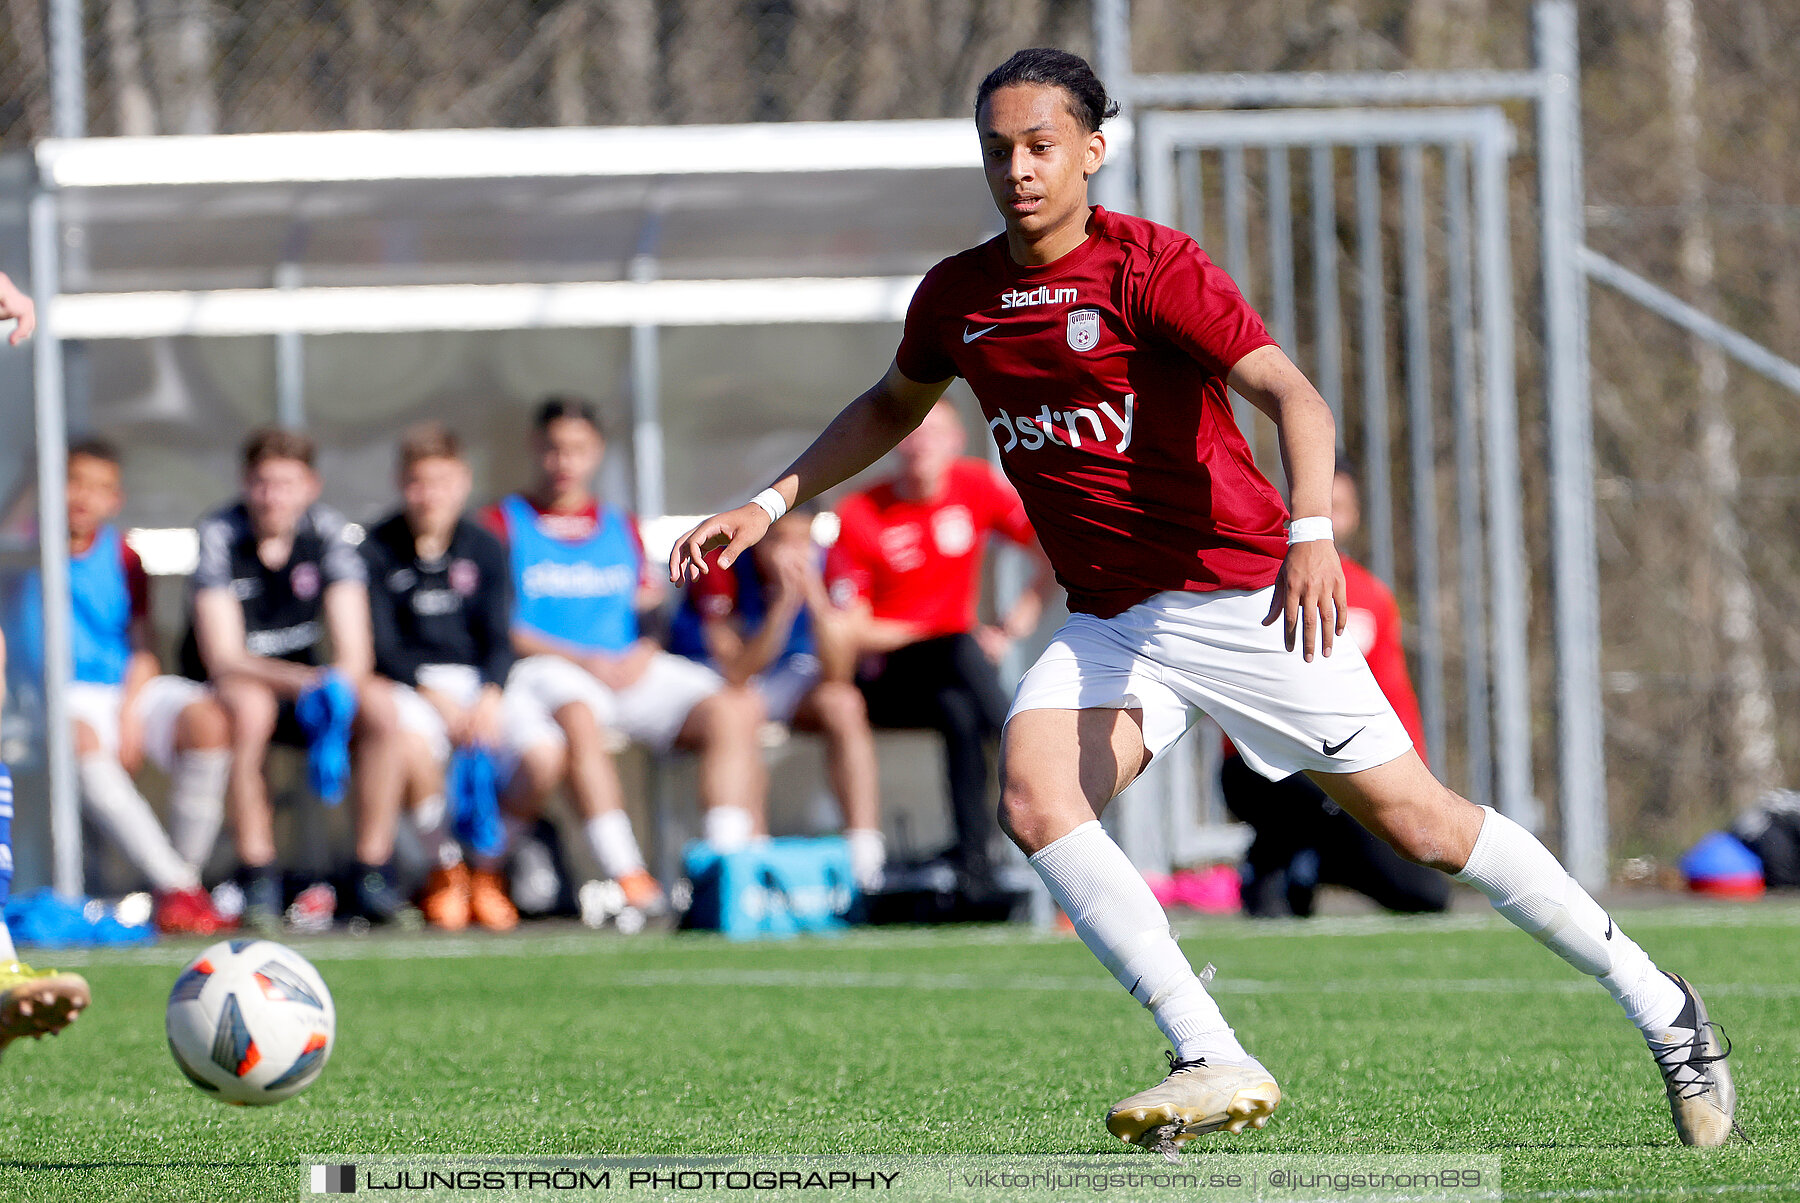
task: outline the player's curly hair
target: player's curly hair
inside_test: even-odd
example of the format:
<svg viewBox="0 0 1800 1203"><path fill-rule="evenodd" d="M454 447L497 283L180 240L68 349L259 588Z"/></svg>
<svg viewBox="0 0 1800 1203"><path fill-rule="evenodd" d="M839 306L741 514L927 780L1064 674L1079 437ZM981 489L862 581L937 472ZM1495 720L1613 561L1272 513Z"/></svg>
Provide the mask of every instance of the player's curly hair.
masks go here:
<svg viewBox="0 0 1800 1203"><path fill-rule="evenodd" d="M1119 112L1119 104L1112 100L1086 60L1077 55L1059 49L1041 47L1020 50L986 76L977 89L975 107L978 121L981 109L993 92L1002 87L1018 84L1036 84L1062 88L1068 96L1071 114L1090 133L1099 130L1101 123Z"/></svg>

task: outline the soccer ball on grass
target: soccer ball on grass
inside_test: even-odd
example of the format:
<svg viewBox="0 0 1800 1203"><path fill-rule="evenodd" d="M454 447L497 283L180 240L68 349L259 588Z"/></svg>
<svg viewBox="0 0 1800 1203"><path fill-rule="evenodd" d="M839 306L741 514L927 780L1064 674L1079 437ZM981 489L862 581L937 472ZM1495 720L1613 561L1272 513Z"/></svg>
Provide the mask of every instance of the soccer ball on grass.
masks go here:
<svg viewBox="0 0 1800 1203"><path fill-rule="evenodd" d="M166 1030L171 1054L184 1075L199 1089L220 1101L240 1105L265 1105L285 1100L307 1088L318 1078L332 1051L335 1031L335 1008L329 991L313 966L293 950L267 940L236 939L211 945L185 967L172 988L166 1013Z"/></svg>

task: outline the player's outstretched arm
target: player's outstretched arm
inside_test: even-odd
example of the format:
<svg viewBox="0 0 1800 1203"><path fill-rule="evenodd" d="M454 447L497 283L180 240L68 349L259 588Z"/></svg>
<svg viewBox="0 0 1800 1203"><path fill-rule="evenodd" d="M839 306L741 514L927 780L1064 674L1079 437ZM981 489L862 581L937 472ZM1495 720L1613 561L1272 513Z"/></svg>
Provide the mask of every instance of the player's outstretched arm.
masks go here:
<svg viewBox="0 0 1800 1203"><path fill-rule="evenodd" d="M4 273L0 273L0 322L14 320L16 325L8 340L10 345L16 346L22 343L32 335L36 324L35 306L33 300L15 285Z"/></svg>
<svg viewBox="0 0 1800 1203"><path fill-rule="evenodd" d="M1335 465L1335 421L1328 405L1309 381L1278 347L1266 346L1249 353L1230 371L1226 382L1277 424L1283 461L1290 484L1290 510L1295 521L1322 518L1329 524L1331 489ZM1329 657L1335 636L1344 633L1348 615L1344 578L1334 543L1329 537L1297 541L1300 531L1294 531L1264 626L1283 617L1286 647L1292 652L1299 634L1301 652L1309 662L1316 651Z"/></svg>
<svg viewBox="0 0 1800 1203"><path fill-rule="evenodd" d="M947 388L951 380L927 384L912 381L892 365L882 380L849 404L771 486L789 509L858 474L885 454L917 426ZM762 538L772 522L769 512L754 501L705 520L676 540L669 556L670 581L682 584L710 571L703 556L714 547L724 547L718 563L723 569Z"/></svg>

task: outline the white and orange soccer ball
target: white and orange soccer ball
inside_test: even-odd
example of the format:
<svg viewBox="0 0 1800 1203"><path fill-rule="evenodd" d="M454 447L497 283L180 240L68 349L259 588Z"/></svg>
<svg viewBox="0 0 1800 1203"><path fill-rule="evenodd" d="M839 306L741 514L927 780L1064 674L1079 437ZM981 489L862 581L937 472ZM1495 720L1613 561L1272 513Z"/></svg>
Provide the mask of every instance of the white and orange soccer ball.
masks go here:
<svg viewBox="0 0 1800 1203"><path fill-rule="evenodd" d="M291 949L267 940L236 939L211 945L185 967L172 988L166 1013L166 1030L171 1054L184 1075L201 1091L223 1102L241 1105L269 1105L299 1094L318 1078L332 1051L335 1033L335 1008L329 990L311 963Z"/></svg>

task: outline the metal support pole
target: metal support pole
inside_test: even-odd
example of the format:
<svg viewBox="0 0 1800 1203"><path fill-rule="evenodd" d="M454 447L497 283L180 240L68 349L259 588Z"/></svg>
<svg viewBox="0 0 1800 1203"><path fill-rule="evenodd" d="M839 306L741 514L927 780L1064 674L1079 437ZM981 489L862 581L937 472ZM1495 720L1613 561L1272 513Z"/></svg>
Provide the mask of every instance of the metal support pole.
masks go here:
<svg viewBox="0 0 1800 1203"><path fill-rule="evenodd" d="M1548 77L1545 92L1537 107L1542 220L1541 251L1544 295L1546 380L1559 748L1559 795L1565 867L1584 886L1597 889L1607 881L1608 822L1604 760L1604 716L1600 674L1599 576L1595 532L1593 441L1588 369L1586 282L1578 251L1584 244L1577 14L1571 0L1539 0L1533 11L1537 66Z"/></svg>
<svg viewBox="0 0 1800 1203"><path fill-rule="evenodd" d="M1315 359L1313 379L1337 421L1337 450L1343 450L1343 413L1340 315L1338 285L1336 211L1333 147L1321 143L1310 150L1311 199L1315 294Z"/></svg>
<svg viewBox="0 0 1800 1203"><path fill-rule="evenodd" d="M660 350L659 327L640 323L631 328L631 384L634 425L633 461L636 492L636 507L640 518L662 517L665 510L663 432L660 416Z"/></svg>
<svg viewBox="0 0 1800 1203"><path fill-rule="evenodd" d="M666 505L664 444L661 411L660 330L654 323L633 324L630 341L630 382L633 428L633 469L636 511L641 519L663 517ZM661 197L653 197L627 271L632 280L646 283L659 275L657 259L662 225Z"/></svg>
<svg viewBox="0 0 1800 1203"><path fill-rule="evenodd" d="M1123 125L1135 121L1135 83L1131 65L1129 0L1095 0L1093 8L1093 28L1095 48L1095 66L1099 77L1120 106L1118 117ZM1116 154L1094 178L1093 198L1111 211L1137 213L1139 203L1134 146L1132 154Z"/></svg>
<svg viewBox="0 0 1800 1203"><path fill-rule="evenodd" d="M1503 139L1487 137L1476 145L1475 170L1476 247L1479 285L1484 391L1487 513L1491 553L1490 593L1491 597L1493 700L1496 741L1496 795L1498 810L1532 831L1541 828L1541 815L1532 791L1528 654L1528 565L1524 543L1513 336L1514 317L1508 223L1507 148Z"/></svg>
<svg viewBox="0 0 1800 1203"><path fill-rule="evenodd" d="M67 702L67 686L73 674L66 488L66 432L63 347L55 329L54 301L60 290L58 205L54 193L40 192L32 198L29 216L33 291L45 303L40 328L33 342L41 586L43 594L45 733L53 856L52 882L57 892L71 899L83 894L82 850L73 737Z"/></svg>
<svg viewBox="0 0 1800 1203"><path fill-rule="evenodd" d="M1250 294L1247 177L1244 148L1240 145L1228 145L1222 151L1222 175L1226 270L1247 298ZM1232 393L1232 406L1237 425L1253 449L1256 436L1256 412L1249 402Z"/></svg>
<svg viewBox="0 0 1800 1203"><path fill-rule="evenodd" d="M1295 352L1296 328L1295 267L1293 250L1289 152L1286 145L1272 145L1266 148L1266 201L1270 288L1270 311L1273 327L1272 334L1291 357Z"/></svg>
<svg viewBox="0 0 1800 1203"><path fill-rule="evenodd" d="M1205 246L1205 210L1201 153L1198 148L1186 148L1177 155L1178 225L1200 244Z"/></svg>
<svg viewBox="0 0 1800 1203"><path fill-rule="evenodd" d="M1284 351L1291 356L1297 355L1297 329L1289 151L1287 144L1273 144L1265 148L1265 179L1269 290L1269 312L1272 322L1271 332ZM1290 492L1286 469L1278 450L1263 459L1264 471L1283 494Z"/></svg>
<svg viewBox="0 0 1800 1203"><path fill-rule="evenodd" d="M1438 611L1439 561L1436 468L1428 266L1425 236L1424 151L1420 145L1401 148L1402 266L1408 411L1408 439L1413 532L1419 693L1427 751L1443 758L1446 752L1443 635Z"/></svg>
<svg viewBox="0 0 1800 1203"><path fill-rule="evenodd" d="M1390 583L1395 579L1388 416L1387 345L1381 219L1381 197L1376 146L1364 143L1355 149L1355 171L1358 241L1364 457L1363 507L1367 522L1372 571L1379 579Z"/></svg>
<svg viewBox="0 0 1800 1203"><path fill-rule="evenodd" d="M62 139L83 138L87 134L85 59L82 0L48 0L48 29L52 135Z"/></svg>
<svg viewBox="0 0 1800 1203"><path fill-rule="evenodd" d="M1447 296L1450 311L1449 338L1457 511L1459 590L1463 657L1467 796L1479 805L1490 805L1493 794L1491 719L1489 704L1485 534L1480 511L1480 406L1475 381L1467 150L1462 144L1452 144L1445 151Z"/></svg>
<svg viewBox="0 0 1800 1203"><path fill-rule="evenodd" d="M276 400L277 422L283 428L295 430L304 429L306 422L304 391L305 384L304 337L298 330L289 329L276 335ZM301 285L301 271L298 263L284 262L277 266L272 276L276 289L293 290Z"/></svg>

